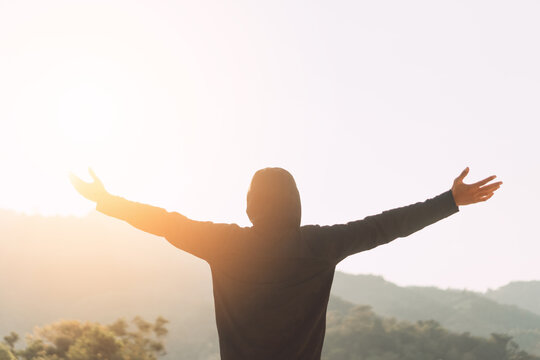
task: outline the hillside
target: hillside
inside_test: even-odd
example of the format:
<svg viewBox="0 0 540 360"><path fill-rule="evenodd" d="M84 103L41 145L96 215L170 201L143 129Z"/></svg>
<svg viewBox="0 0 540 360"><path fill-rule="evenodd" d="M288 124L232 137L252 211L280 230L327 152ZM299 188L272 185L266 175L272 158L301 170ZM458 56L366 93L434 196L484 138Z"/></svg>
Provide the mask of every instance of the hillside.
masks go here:
<svg viewBox="0 0 540 360"><path fill-rule="evenodd" d="M500 303L515 305L540 315L540 281L516 281L494 290L488 290L485 295L489 298Z"/></svg>
<svg viewBox="0 0 540 360"><path fill-rule="evenodd" d="M444 290L432 287L401 287L386 281L382 277L369 275L352 275L337 272L334 279L333 294L353 303L370 305L377 314L388 316L407 321L428 320L435 320L448 329L459 332L470 332L475 335L482 336L487 336L493 333L504 333L511 334L522 348L540 355L540 315L513 305L498 303L482 293L450 289Z"/></svg>
<svg viewBox="0 0 540 360"><path fill-rule="evenodd" d="M357 359L390 360L430 360L434 359L457 360L538 360L540 357L532 356L520 350L508 335L500 334L493 334L487 338L472 336L468 333L457 333L449 331L433 320L426 321L408 322L379 316L374 313L369 306L356 306L345 312L329 311L327 319L327 332L322 359L327 360L352 360Z"/></svg>

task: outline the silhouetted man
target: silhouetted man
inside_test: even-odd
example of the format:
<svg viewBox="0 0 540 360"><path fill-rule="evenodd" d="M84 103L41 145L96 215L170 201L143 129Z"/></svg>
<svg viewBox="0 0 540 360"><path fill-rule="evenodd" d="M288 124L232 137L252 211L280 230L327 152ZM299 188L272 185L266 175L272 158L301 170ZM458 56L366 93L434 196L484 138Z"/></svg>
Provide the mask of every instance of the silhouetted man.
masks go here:
<svg viewBox="0 0 540 360"><path fill-rule="evenodd" d="M139 229L166 238L171 244L208 262L212 275L217 327L219 336L221 358L225 360L320 360L325 331L326 310L336 265L348 256L389 242L399 237L404 237L452 214L458 212L458 206L484 201L490 198L503 182L487 184L495 178L495 175L473 184L464 184L463 180L469 171L468 167L455 179L451 189L431 199L344 224L329 226L310 225L300 226L301 218L300 197L293 176L282 168L264 168L254 174L247 196L247 214L252 223L252 227L196 221L177 213L110 195L92 171L93 183L87 183L76 177L71 177L72 183L81 195L97 203L96 209L104 214L124 220Z"/></svg>

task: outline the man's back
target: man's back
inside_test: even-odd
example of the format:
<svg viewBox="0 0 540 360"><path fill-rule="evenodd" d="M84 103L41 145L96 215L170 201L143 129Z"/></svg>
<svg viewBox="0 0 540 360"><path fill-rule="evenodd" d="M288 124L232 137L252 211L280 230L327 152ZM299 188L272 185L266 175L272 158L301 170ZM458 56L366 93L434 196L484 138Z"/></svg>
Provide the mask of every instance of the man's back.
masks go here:
<svg viewBox="0 0 540 360"><path fill-rule="evenodd" d="M222 359L319 359L324 338L326 311L335 265L323 259L313 256L304 233L298 229L275 234L261 234L251 229L245 229L242 235L242 245L229 253L220 255L219 260L209 262L212 272L216 317Z"/></svg>

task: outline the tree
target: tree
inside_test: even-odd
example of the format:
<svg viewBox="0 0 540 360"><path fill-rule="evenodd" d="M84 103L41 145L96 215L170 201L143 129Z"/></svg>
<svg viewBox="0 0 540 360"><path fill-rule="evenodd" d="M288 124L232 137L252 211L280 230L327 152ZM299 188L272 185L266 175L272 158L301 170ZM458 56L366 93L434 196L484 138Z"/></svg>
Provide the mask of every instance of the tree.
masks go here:
<svg viewBox="0 0 540 360"><path fill-rule="evenodd" d="M448 331L435 321L419 321L413 323L380 317L373 313L369 306L359 306L345 311L344 315L330 312L325 345L323 349L323 360L353 360L357 359L374 360L431 360L435 359L456 360L540 360L539 358L522 351L509 335L503 334L492 334L490 338L473 337L468 333L459 334Z"/></svg>
<svg viewBox="0 0 540 360"><path fill-rule="evenodd" d="M13 354L10 348L6 345L2 343L0 343L0 360L17 360L15 356Z"/></svg>
<svg viewBox="0 0 540 360"><path fill-rule="evenodd" d="M4 345L0 350L0 360L101 360L156 360L158 356L165 355L163 340L168 331L165 326L169 321L159 316L154 323L148 322L137 316L131 321L132 327L126 320L120 319L110 325L88 322L82 322L75 320L66 320L54 323L41 328L36 328L33 335L28 336L26 349L14 350L13 345L18 338L11 335L4 338L8 346Z"/></svg>
<svg viewBox="0 0 540 360"><path fill-rule="evenodd" d="M11 335L4 336L4 338L3 338L5 342L9 347L12 351L14 349L14 345L19 339L19 335L16 333L12 331L10 334Z"/></svg>

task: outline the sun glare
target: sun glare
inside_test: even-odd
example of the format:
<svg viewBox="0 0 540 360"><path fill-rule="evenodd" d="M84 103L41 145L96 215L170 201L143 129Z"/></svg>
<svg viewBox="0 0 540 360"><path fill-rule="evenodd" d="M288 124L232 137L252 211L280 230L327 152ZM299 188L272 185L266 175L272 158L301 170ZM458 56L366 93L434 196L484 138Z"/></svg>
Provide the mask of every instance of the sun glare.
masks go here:
<svg viewBox="0 0 540 360"><path fill-rule="evenodd" d="M51 89L49 101L55 105L51 110L50 116L53 120L54 127L47 128L46 132L42 138L50 139L47 147L43 147L48 153L44 161L50 166L63 174L78 168L83 164L87 166L93 163L107 159L107 155L115 151L114 146L121 146L122 140L118 135L120 120L120 108L123 102L121 98L115 96L105 85L95 81L79 81L77 85L68 85L64 82L63 86Z"/></svg>
<svg viewBox="0 0 540 360"><path fill-rule="evenodd" d="M99 142L101 143L112 135L118 115L115 99L104 90L94 85L81 85L75 88L66 89L63 94L59 97L57 117L61 137L63 141L67 142L76 147L86 147Z"/></svg>
<svg viewBox="0 0 540 360"><path fill-rule="evenodd" d="M98 163L106 165L108 157L117 147L122 146L121 127L122 106L126 102L106 85L103 79L71 78L67 75L62 77L58 71L52 74L45 74L25 84L25 100L13 104L13 126L16 136L10 140L13 147L23 150L10 155L11 160L20 170L18 176L8 181L19 190L7 196L3 200L10 207L24 212L49 214L60 213L84 213L89 210L89 205L78 199L68 183L68 172L75 172L82 176L87 174L86 168Z"/></svg>

